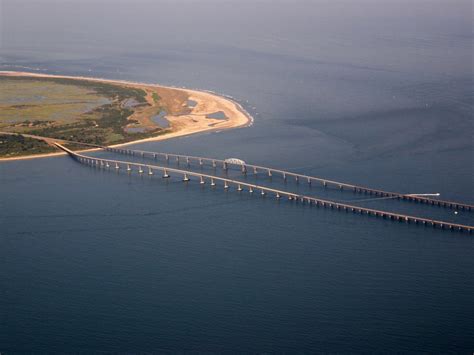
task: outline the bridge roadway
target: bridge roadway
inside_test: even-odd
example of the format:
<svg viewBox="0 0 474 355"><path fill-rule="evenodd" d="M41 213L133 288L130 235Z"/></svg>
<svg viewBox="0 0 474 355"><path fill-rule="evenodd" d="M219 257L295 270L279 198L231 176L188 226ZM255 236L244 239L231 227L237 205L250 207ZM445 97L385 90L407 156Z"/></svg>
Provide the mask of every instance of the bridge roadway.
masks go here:
<svg viewBox="0 0 474 355"><path fill-rule="evenodd" d="M395 198L403 200L428 204L444 207L470 211L474 210L474 205L456 202L434 199L424 196L418 196L411 194L406 194L381 190L320 178L267 167L249 164L240 165L242 164L228 162L224 160L167 153L155 152L109 147L101 147L106 151L134 156L135 155L145 158L151 158L156 159L159 155L167 161L174 159L179 162L184 161L188 166L192 161L202 166L205 162L215 168L219 166L226 171L229 166L237 166L245 175L249 170L256 174L260 171L265 172L270 177L278 173L285 181L291 177L297 182L301 181L305 181L310 185L314 180L320 183L324 186L331 186L340 189L348 189L357 193L361 193L383 197Z"/></svg>
<svg viewBox="0 0 474 355"><path fill-rule="evenodd" d="M208 180L212 186L216 186L216 182L220 182L224 184L224 189L228 189L232 186L237 187L237 191L242 192L245 188L251 193L258 192L263 196L268 194L272 194L277 198L285 197L290 200L298 201L311 205L334 209L341 211L357 213L363 215L373 216L395 221L418 224L435 228L439 228L471 233L474 229L473 226L464 225L407 215L351 205L299 194L249 183L227 178L169 167L117 160L92 157L77 153L69 149L58 143L53 143L60 149L68 153L72 158L81 163L98 168L119 170L124 169L131 173L133 167L137 169L139 174L143 174L154 175L155 171L162 171L162 178L169 178L171 173L181 175L184 182L190 181L190 177L194 177L198 178L200 183L205 184Z"/></svg>
<svg viewBox="0 0 474 355"><path fill-rule="evenodd" d="M463 203L430 198L426 196L418 196L411 194L407 194L392 192L355 185L291 172L272 168L249 164L242 165L234 163L226 162L225 160L175 154L118 148L66 140L60 140L48 137L37 136L22 134L23 136L43 140L52 145L56 142L67 143L86 146L90 148L99 149L121 154L135 155L139 155L145 158L148 156L155 159L159 156L164 157L167 161L171 158L178 160L182 159L189 165L193 160L202 165L206 162L215 167L219 165L225 170L230 166L237 166L246 174L249 167L256 175L258 170L265 171L270 177L275 173L280 174L285 181L289 177L293 177L297 183L301 180L305 180L310 184L314 181L318 181L324 186L333 186L340 189L346 188L352 190L357 193L361 193L383 197L400 199L402 200L423 203L443 207L472 211L474 210L474 205ZM3 134L12 134L7 132L0 132Z"/></svg>

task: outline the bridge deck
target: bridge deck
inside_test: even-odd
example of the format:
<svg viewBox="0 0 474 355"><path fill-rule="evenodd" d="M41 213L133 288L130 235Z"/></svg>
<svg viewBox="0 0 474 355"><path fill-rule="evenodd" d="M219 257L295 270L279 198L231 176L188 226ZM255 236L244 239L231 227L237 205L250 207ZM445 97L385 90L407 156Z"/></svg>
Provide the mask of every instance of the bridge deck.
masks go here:
<svg viewBox="0 0 474 355"><path fill-rule="evenodd" d="M474 227L470 226L425 218L390 212L331 201L310 196L302 195L286 191L249 183L227 178L164 166L146 164L117 160L92 157L77 153L69 149L58 143L55 143L56 146L69 154L73 158L82 163L101 168L113 168L120 169L125 168L130 171L132 167L138 168L139 173L147 173L151 175L157 170L162 172L164 177L169 177L168 173L173 173L182 175L184 181L188 181L190 176L199 178L201 183L206 183L206 179L210 181L213 186L217 180L224 183L224 188L229 188L236 185L239 192L246 188L251 192L259 191L263 195L270 193L274 194L278 198L285 197L291 200L299 201L311 205L326 207L348 212L363 214L392 220L401 221L452 230L463 231L470 233L473 231ZM117 148L112 148L114 152Z"/></svg>
<svg viewBox="0 0 474 355"><path fill-rule="evenodd" d="M424 196L416 196L412 194L406 194L375 189L336 181L277 169L250 164L242 165L224 161L226 160L175 154L168 153L154 152L108 147L102 147L107 151L121 154L138 155L145 158L148 157L155 159L160 156L167 160L172 159L183 160L188 163L195 162L201 165L207 163L214 167L221 166L224 170L229 166L236 166L241 169L243 173L247 173L249 169L255 173L262 171L266 173L270 176L277 174L281 175L285 179L291 177L298 181L305 181L310 184L314 181L320 182L324 186L333 186L342 189L348 189L358 193L363 193L383 197L397 198L403 200L417 202L445 207L470 211L474 211L474 205L464 203L435 199Z"/></svg>

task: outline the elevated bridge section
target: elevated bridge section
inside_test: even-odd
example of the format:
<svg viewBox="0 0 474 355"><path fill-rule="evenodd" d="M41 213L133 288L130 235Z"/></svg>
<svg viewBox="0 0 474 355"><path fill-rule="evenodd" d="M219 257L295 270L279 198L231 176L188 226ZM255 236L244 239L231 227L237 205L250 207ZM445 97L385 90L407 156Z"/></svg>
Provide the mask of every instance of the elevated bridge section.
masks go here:
<svg viewBox="0 0 474 355"><path fill-rule="evenodd" d="M194 156L137 150L109 147L101 147L106 151L133 156L138 156L155 160L161 158L167 161L174 160L178 162L184 162L189 166L190 164L205 165L226 170L233 167L241 170L242 174L265 174L270 177L275 176L280 176L283 180L292 179L297 183L302 182L309 184L318 183L325 187L334 187L332 188L351 190L357 193L379 197L394 198L402 200L438 206L448 208L469 211L474 211L474 205L463 203L431 198L427 196L394 192L371 188L312 176L257 165L249 164L234 158L225 160Z"/></svg>
<svg viewBox="0 0 474 355"><path fill-rule="evenodd" d="M272 196L278 199L284 198L293 201L312 206L362 215L372 216L378 218L455 231L472 233L474 227L472 226L425 218L357 206L333 201L264 186L234 179L165 166L154 164L146 164L121 160L98 158L77 153L58 143L53 143L60 149L66 152L74 159L83 164L100 169L109 170L124 170L131 173L154 175L159 173L162 178L180 177L183 182L188 182L193 179L203 185L208 184L213 188L220 186L227 190L233 189L239 192L246 192L263 196ZM165 154L165 159L189 159L188 164L194 158L200 163L201 158L204 165L204 159L211 164L230 164L222 160L158 153L129 150L121 150L117 148L104 148L110 151L133 155L138 154L151 154L152 159L157 157L152 154ZM262 169L268 173L268 168L251 165L246 165L245 168L252 168ZM273 169L270 171L282 174L287 172L280 170ZM290 173L293 178L305 176L297 174ZM465 209L471 210L469 205L463 205ZM311 179L309 183L319 178L307 177ZM349 187L354 185L344 184ZM224 169L229 168L223 165ZM457 204L458 208L462 204Z"/></svg>

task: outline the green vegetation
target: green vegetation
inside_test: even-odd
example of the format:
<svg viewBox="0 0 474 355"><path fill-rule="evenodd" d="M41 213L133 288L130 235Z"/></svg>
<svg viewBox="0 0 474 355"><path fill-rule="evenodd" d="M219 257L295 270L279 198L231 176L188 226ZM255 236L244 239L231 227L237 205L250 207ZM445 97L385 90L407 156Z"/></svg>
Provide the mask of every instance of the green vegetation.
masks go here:
<svg viewBox="0 0 474 355"><path fill-rule="evenodd" d="M93 144L105 145L121 143L153 136L167 132L159 127L148 126L143 132L128 132L124 129L128 125L139 122L129 118L137 111L152 107L146 100L147 92L143 89L94 81L57 78L0 76L0 131L28 134ZM54 151L52 147L41 141L16 135L11 136L3 135L2 145L0 149L0 157L42 153ZM131 107L125 107L126 100L134 100L140 104ZM152 96L155 103L161 99L157 94L153 92Z"/></svg>
<svg viewBox="0 0 474 355"><path fill-rule="evenodd" d="M2 85L2 81L32 82L54 83L64 85L71 85L75 87L80 87L89 89L100 95L121 101L131 97L140 103L146 103L146 93L144 90L122 86L101 82L92 81L86 79L82 80L62 78L46 78L26 77L0 76L0 85Z"/></svg>
<svg viewBox="0 0 474 355"><path fill-rule="evenodd" d="M155 92L152 94L152 97L155 103L158 103L160 100L161 99L159 95Z"/></svg>
<svg viewBox="0 0 474 355"><path fill-rule="evenodd" d="M55 152L56 148L50 146L43 141L31 138L27 138L20 135L4 135L0 134L0 156L7 157L16 157L25 155L47 153Z"/></svg>

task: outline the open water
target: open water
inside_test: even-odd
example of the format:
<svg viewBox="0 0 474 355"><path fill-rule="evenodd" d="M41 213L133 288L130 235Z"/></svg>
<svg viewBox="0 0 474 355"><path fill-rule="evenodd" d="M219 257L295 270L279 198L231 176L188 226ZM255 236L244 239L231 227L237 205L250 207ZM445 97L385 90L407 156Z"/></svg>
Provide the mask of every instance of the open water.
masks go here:
<svg viewBox="0 0 474 355"><path fill-rule="evenodd" d="M283 201L205 187L175 179L110 173L85 167L66 157L0 163L0 352L185 351L220 352L472 352L474 348L474 236L306 207ZM234 157L253 163L394 191L417 193L440 192L442 198L473 203L473 139L472 6L469 1L324 1L99 1L3 0L0 4L1 27L0 70L19 70L139 81L211 90L234 97L255 117L252 127L139 145L135 148L223 158ZM431 215L473 225L473 213L428 209ZM315 188L313 193L349 201L361 196ZM421 215L429 212L422 205L402 205L404 211Z"/></svg>

